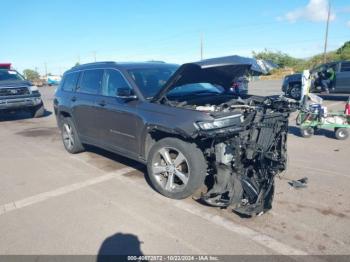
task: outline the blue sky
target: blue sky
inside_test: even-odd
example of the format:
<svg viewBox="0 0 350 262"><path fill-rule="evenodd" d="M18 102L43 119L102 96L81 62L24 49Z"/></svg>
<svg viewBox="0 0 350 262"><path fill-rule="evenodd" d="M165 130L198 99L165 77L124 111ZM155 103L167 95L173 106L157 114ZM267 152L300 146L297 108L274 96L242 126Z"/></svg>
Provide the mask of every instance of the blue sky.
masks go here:
<svg viewBox="0 0 350 262"><path fill-rule="evenodd" d="M308 57L322 51L325 26L325 15L327 0L253 0L249 1L221 0L80 0L69 0L14 0L8 1L0 0L0 62L11 62L20 71L26 68L37 68L40 73L44 72L44 64L47 64L48 71L55 74L62 73L77 62L84 63L93 61L95 51L97 60L130 61L160 60L178 63L193 61L200 59L200 36L203 35L204 43L204 58L236 54L250 57L253 50L258 51L263 49L280 50L297 57ZM332 0L332 11L329 38L329 49L337 48L350 38L350 0Z"/></svg>

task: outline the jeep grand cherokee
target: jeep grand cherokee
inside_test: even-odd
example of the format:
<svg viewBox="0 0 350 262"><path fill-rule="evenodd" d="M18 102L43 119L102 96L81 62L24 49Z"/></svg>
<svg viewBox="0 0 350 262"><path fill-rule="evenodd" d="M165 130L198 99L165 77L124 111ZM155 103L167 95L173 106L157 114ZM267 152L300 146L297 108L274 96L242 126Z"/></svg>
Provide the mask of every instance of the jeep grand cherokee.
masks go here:
<svg viewBox="0 0 350 262"><path fill-rule="evenodd" d="M252 70L252 65L243 63L219 64L203 61L180 66L163 63L125 63L105 62L82 65L73 68L65 73L61 84L57 90L54 101L54 109L65 147L68 152L75 153L83 151L86 144L97 146L147 164L149 178L155 189L166 197L177 199L182 199L189 196L205 183L209 191L202 196L202 200L211 205L225 207L231 206L235 211L243 214L252 215L260 213L271 208L274 191L274 177L286 168L286 145L289 112L293 109L293 104L283 98L247 96L243 99L229 92L233 79Z"/></svg>

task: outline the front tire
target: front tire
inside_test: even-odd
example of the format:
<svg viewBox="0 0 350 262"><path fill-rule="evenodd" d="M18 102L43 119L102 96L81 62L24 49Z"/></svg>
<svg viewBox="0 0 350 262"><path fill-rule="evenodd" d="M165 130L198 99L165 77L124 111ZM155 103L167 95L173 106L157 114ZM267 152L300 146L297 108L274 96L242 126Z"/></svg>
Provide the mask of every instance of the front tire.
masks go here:
<svg viewBox="0 0 350 262"><path fill-rule="evenodd" d="M204 184L204 180L207 173L207 166L206 161L202 152L194 143L190 143L176 138L166 138L159 141L151 148L148 159L147 167L150 180L156 191L169 198L176 199L183 199L189 197L194 193Z"/></svg>
<svg viewBox="0 0 350 262"><path fill-rule="evenodd" d="M81 142L74 124L71 118L67 117L63 118L62 117L60 128L61 126L61 130L62 140L65 148L69 153L74 154L84 151L84 148Z"/></svg>

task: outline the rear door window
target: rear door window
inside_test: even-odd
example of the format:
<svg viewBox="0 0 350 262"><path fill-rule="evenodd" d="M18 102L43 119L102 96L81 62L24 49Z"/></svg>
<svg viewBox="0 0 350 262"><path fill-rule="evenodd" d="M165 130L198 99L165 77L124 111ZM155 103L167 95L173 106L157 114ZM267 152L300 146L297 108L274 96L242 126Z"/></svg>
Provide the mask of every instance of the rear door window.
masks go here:
<svg viewBox="0 0 350 262"><path fill-rule="evenodd" d="M79 76L79 72L74 72L76 73L70 73L68 74L64 77L62 89L65 91L68 91L73 92L75 90L78 80Z"/></svg>
<svg viewBox="0 0 350 262"><path fill-rule="evenodd" d="M103 69L95 69L93 70L87 70L82 73L82 75L79 86L77 90L77 91L81 93L94 94L98 94L101 88L102 84L103 77L104 71Z"/></svg>

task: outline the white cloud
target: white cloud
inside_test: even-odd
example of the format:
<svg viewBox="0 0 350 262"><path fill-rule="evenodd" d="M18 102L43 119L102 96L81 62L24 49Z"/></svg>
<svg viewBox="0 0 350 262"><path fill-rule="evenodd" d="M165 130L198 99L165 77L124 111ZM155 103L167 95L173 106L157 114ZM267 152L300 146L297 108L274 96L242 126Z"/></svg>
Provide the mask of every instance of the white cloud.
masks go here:
<svg viewBox="0 0 350 262"><path fill-rule="evenodd" d="M287 20L291 22L295 22L298 20L306 20L316 22L326 21L327 20L328 12L328 0L309 0L309 3L304 7L299 8L289 12L285 14L282 18L283 20ZM331 12L330 19L331 21L335 19L336 16L335 13ZM281 20L281 18L278 19Z"/></svg>

